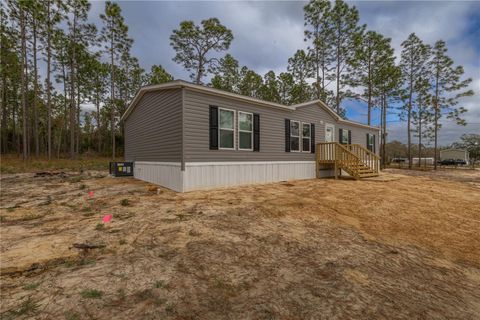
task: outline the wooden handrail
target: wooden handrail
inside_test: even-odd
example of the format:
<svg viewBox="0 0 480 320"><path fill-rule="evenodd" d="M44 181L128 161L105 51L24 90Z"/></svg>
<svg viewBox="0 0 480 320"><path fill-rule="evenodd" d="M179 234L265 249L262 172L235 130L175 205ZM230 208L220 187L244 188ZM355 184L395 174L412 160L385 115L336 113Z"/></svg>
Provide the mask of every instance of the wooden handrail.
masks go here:
<svg viewBox="0 0 480 320"><path fill-rule="evenodd" d="M330 164L334 164L335 172L339 169L345 169L358 180L361 171L359 171L362 166L370 168L375 173L379 173L379 156L369 150L358 144L348 144L344 145L337 142L326 142L316 144L316 157L317 163Z"/></svg>

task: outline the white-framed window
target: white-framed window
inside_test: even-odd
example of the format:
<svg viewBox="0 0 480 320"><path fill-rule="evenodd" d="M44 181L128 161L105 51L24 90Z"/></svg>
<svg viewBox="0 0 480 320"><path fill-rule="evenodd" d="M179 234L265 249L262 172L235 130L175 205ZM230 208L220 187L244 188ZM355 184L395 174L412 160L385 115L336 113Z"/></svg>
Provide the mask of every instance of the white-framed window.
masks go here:
<svg viewBox="0 0 480 320"><path fill-rule="evenodd" d="M349 138L350 130L344 129L342 130L341 131L340 143L342 144L349 144Z"/></svg>
<svg viewBox="0 0 480 320"><path fill-rule="evenodd" d="M241 150L253 151L253 113L238 111L238 149Z"/></svg>
<svg viewBox="0 0 480 320"><path fill-rule="evenodd" d="M311 150L311 124L309 123L302 123L302 151L305 152L310 152Z"/></svg>
<svg viewBox="0 0 480 320"><path fill-rule="evenodd" d="M219 149L228 150L235 150L235 112L236 111L222 108L219 108L219 135L218 133L219 141Z"/></svg>
<svg viewBox="0 0 480 320"><path fill-rule="evenodd" d="M372 134L367 133L367 149L370 151L374 152L374 135Z"/></svg>
<svg viewBox="0 0 480 320"><path fill-rule="evenodd" d="M293 152L300 152L300 122L291 120L290 123L290 151Z"/></svg>

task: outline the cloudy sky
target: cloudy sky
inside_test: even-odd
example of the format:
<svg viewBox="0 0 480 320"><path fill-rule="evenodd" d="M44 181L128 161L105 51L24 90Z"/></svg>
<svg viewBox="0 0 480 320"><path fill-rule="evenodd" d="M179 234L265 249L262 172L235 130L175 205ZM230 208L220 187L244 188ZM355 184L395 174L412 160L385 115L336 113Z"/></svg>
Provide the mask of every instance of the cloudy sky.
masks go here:
<svg viewBox="0 0 480 320"><path fill-rule="evenodd" d="M147 70L154 64L161 64L176 78L188 80L188 72L171 60L175 54L169 43L169 36L182 20L192 20L198 23L202 20L211 17L217 17L225 25L233 31L234 39L229 51L239 62L261 74L273 69L276 73L285 71L288 58L292 56L297 49L305 48L306 44L303 40L303 7L306 2L297 1L119 1L123 15L129 27L129 34L134 39L133 54L138 57L143 68ZM353 1L348 3L356 6L360 14L361 23L367 24L367 29L377 31L390 38L398 56L400 52L400 44L414 31L424 42L431 44L440 39L446 41L450 55L456 63L464 66L467 76L473 79L471 87L475 92L475 96L462 100L460 104L469 110L466 116L468 127L459 127L452 123L444 121L439 139L443 146L458 140L463 133L480 133L480 1ZM344 105L347 109L347 115L350 119L361 122L366 122L366 107L358 102L348 101ZM406 140L406 125L400 122L395 114L389 115L390 139ZM100 26L99 15L104 9L104 1L93 1L89 19ZM378 124L378 113L374 113L374 124Z"/></svg>

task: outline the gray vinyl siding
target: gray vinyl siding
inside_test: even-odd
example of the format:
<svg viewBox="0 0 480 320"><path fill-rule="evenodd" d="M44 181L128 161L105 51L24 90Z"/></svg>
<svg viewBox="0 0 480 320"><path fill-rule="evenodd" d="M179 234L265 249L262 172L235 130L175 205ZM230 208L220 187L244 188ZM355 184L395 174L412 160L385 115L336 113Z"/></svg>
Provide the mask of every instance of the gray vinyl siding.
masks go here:
<svg viewBox="0 0 480 320"><path fill-rule="evenodd" d="M184 96L184 162L247 161L314 161L314 153L300 152L285 152L285 119L315 124L315 143L323 142L325 138L325 123L333 124L335 128L335 141L338 141L338 128L340 127L352 130L352 143L357 143L366 146L366 132L378 135L378 131L361 128L353 125L340 124L326 111L317 105L305 106L293 111L267 106L259 106L254 104L233 99L185 89ZM260 152L234 150L209 150L209 109L210 105L221 107L238 111L242 111L260 114ZM238 135L234 141L236 148L238 143ZM235 131L238 124L235 120Z"/></svg>
<svg viewBox="0 0 480 320"><path fill-rule="evenodd" d="M374 134L375 136L375 153L379 155L379 141L380 139L378 130L372 130L365 128L347 124L341 123L336 125L335 137L335 141L339 143L339 128L345 129L347 130L351 130L352 134L351 144L359 144L367 149L367 133Z"/></svg>
<svg viewBox="0 0 480 320"><path fill-rule="evenodd" d="M182 89L170 89L145 93L132 112L125 121L125 160L130 161L182 162Z"/></svg>

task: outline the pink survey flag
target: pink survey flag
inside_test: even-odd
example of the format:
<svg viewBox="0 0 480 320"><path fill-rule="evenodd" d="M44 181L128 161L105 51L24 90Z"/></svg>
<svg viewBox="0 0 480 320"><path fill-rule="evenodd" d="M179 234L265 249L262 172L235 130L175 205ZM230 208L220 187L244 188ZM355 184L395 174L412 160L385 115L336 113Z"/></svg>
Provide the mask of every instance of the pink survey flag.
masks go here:
<svg viewBox="0 0 480 320"><path fill-rule="evenodd" d="M105 224L106 223L110 222L113 216L111 215L113 214L108 214L110 215L105 215L102 220Z"/></svg>
<svg viewBox="0 0 480 320"><path fill-rule="evenodd" d="M93 191L89 191L88 195L91 199L94 195L94 192Z"/></svg>

